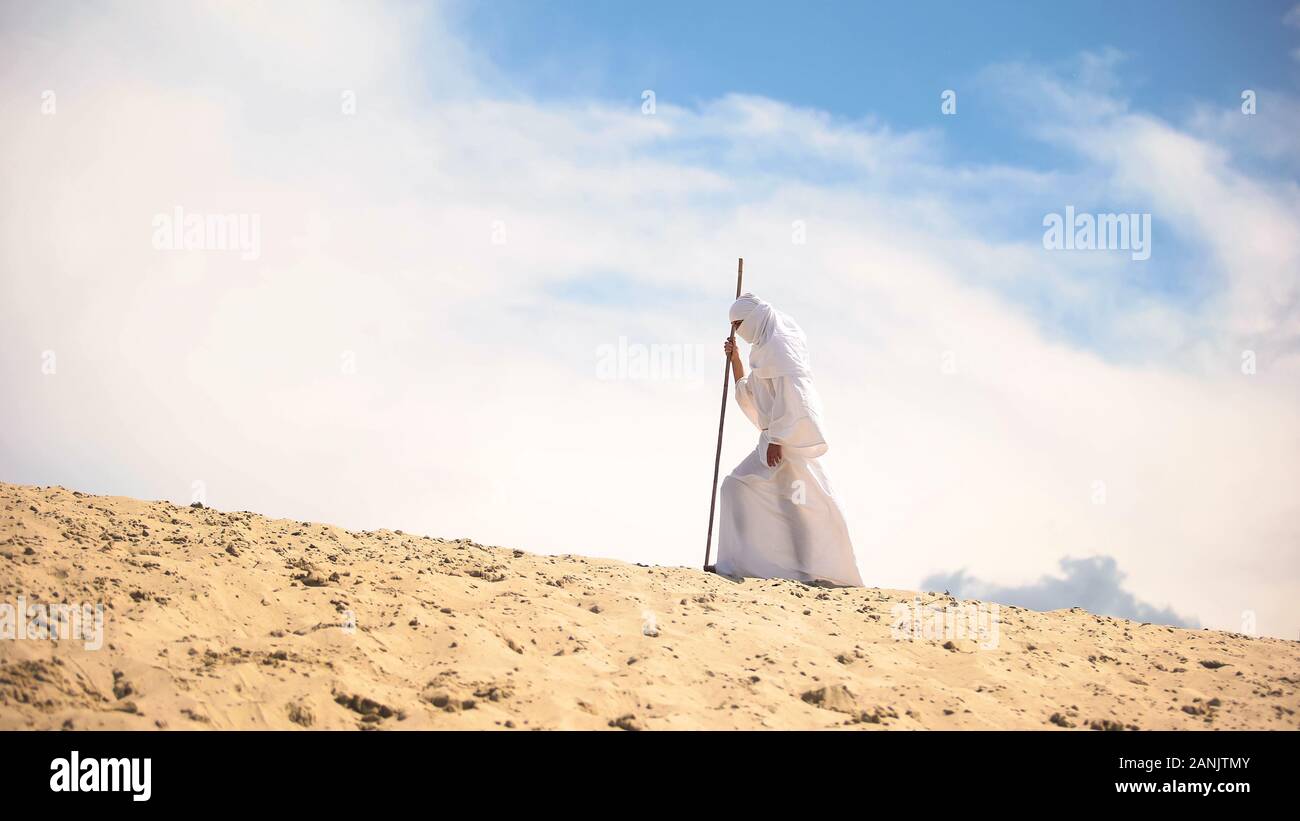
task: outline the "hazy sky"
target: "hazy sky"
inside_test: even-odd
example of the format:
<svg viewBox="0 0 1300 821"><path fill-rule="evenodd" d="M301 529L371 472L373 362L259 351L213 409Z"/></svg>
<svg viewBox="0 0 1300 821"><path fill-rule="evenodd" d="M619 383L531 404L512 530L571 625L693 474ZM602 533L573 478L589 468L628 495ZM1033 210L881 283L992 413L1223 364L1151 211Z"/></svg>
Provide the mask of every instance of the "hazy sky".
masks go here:
<svg viewBox="0 0 1300 821"><path fill-rule="evenodd" d="M967 578L1056 607L1119 599L1211 627L1300 635L1300 43L1300 11L1278 3L1104 5L1032 22L1020 4L838 10L659 4L638 18L623 4L180 3L3 5L0 16L0 480L189 503L196 491L219 508L662 564L698 565L702 557L726 322L738 255L746 258L746 287L794 315L807 332L832 440L826 463L847 512L866 583L914 589L924 579ZM1149 215L1150 259L1122 250L1046 250L1043 219L1067 211ZM247 228L243 253L202 234L188 251L159 240L177 212ZM733 404L722 462L729 470L757 440ZM653 346L679 357L666 376L642 379L637 358ZM1125 592L1103 597L1071 590L1083 567Z"/></svg>

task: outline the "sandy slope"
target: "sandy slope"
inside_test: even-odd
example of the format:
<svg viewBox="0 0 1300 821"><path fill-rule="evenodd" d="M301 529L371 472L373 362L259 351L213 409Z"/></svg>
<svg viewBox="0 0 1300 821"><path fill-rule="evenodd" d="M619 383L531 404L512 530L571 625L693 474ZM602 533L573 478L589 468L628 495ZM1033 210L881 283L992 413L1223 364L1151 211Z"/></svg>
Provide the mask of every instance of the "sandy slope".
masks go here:
<svg viewBox="0 0 1300 821"><path fill-rule="evenodd" d="M684 568L650 567L572 556L548 556L387 531L354 533L337 527L68 491L0 484L0 603L105 603L103 649L87 650L81 641L0 640L0 728L712 728L1032 728L1126 726L1145 728L1297 728L1300 724L1300 642L1146 625L1073 611L1043 613L1002 607L997 647L985 650L977 640L899 640L891 635L892 605L913 600L911 592L873 589L822 589L788 581L733 581ZM956 604L931 593L923 601Z"/></svg>

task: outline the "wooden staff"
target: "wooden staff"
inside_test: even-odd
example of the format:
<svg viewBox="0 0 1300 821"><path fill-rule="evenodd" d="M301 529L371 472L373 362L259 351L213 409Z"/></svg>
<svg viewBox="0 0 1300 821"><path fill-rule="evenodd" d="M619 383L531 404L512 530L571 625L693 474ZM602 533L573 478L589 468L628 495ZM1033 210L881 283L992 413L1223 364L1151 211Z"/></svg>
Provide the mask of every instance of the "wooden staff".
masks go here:
<svg viewBox="0 0 1300 821"><path fill-rule="evenodd" d="M703 568L707 572L712 572L713 568L709 564L712 533L716 503L719 468L729 384L730 378L731 358L727 357L724 363L724 371L722 397L713 479L711 489L711 498L706 551ZM736 299L740 297L742 291L743 269L743 258L739 258L736 291ZM729 340L734 348L735 328L729 323Z"/></svg>

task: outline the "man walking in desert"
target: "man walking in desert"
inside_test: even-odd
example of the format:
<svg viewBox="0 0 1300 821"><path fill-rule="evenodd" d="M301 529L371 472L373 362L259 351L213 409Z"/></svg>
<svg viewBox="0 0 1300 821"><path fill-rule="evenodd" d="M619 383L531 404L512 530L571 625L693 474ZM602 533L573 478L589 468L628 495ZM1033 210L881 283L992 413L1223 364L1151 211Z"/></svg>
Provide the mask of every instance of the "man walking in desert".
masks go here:
<svg viewBox="0 0 1300 821"><path fill-rule="evenodd" d="M848 586L862 586L844 515L818 459L828 448L822 427L820 398L813 383L804 333L792 318L746 292L730 307L730 318L736 334L751 345L748 376L731 339L723 345L734 377L736 402L760 431L757 447L724 479L721 489L720 534L716 569L719 574L737 577L783 578Z"/></svg>

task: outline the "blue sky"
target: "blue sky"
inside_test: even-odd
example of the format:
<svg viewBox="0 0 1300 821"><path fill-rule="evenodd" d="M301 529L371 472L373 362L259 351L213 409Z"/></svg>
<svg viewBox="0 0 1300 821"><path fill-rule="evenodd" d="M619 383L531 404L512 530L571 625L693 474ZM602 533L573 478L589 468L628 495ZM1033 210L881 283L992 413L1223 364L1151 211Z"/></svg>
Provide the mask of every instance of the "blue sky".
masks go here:
<svg viewBox="0 0 1300 821"><path fill-rule="evenodd" d="M874 117L898 129L941 128L948 153L957 160L1056 166L1072 160L1027 138L997 99L998 89L979 82L979 73L989 65L1016 62L1051 65L1064 63L1080 53L1116 49L1127 57L1122 70L1123 92L1136 108L1179 120L1196 100L1236 106L1242 89L1278 88L1296 92L1300 66L1288 53L1300 45L1300 30L1282 25L1290 0L1231 3L1194 0L1179 3L1102 0L1087 3L957 2L795 3L669 0L648 4L586 0L500 0L462 5L455 16L464 30L518 86L536 99L601 99L639 106L642 89L654 89L661 100L691 105L730 93L751 93L853 119ZM959 118L939 117L939 96L945 88L958 91Z"/></svg>
<svg viewBox="0 0 1300 821"><path fill-rule="evenodd" d="M997 214L981 227L992 237L1014 241L1040 232L1043 214L1073 203L1080 211L1152 212L1152 201L1130 194L1124 198L1094 184L1093 163L1068 146L1041 138L1035 113L989 69L1020 66L1056 71L1062 82L1088 82L1080 54L1108 55L1103 88L1130 109L1177 124L1208 108L1235 111L1244 88L1257 91L1265 118L1271 107L1291 109L1300 76L1300 28L1283 24L1291 0L1229 4L1221 2L1105 2L1036 6L1020 2L811 3L665 2L649 6L618 2L505 0L453 5L454 26L500 70L505 86L534 101L560 103L599 100L614 106L640 107L642 90L654 89L658 103L695 107L729 94L756 95L888 132L925 134L934 161L957 167L1007 166L1062 178L1022 208ZM1216 281L1197 238L1155 215L1162 253L1125 273L1108 299L1155 298L1184 309L1194 309L1215 293ZM1107 355L1141 359L1145 352L1121 348L1096 327L1098 305L1060 305L1032 285L1005 289L1004 294L1035 312L1046 330ZM807 182L875 187L879 180L858 180L831 157L802 157L791 169ZM1293 156L1257 156L1244 149L1231 161L1266 175L1297 179ZM606 281L597 289L576 281L555 291L604 303L645 294ZM708 143L682 151L692 161L717 168L729 159ZM957 92L958 116L942 116L939 97L946 88ZM769 168L788 159L767 157Z"/></svg>

